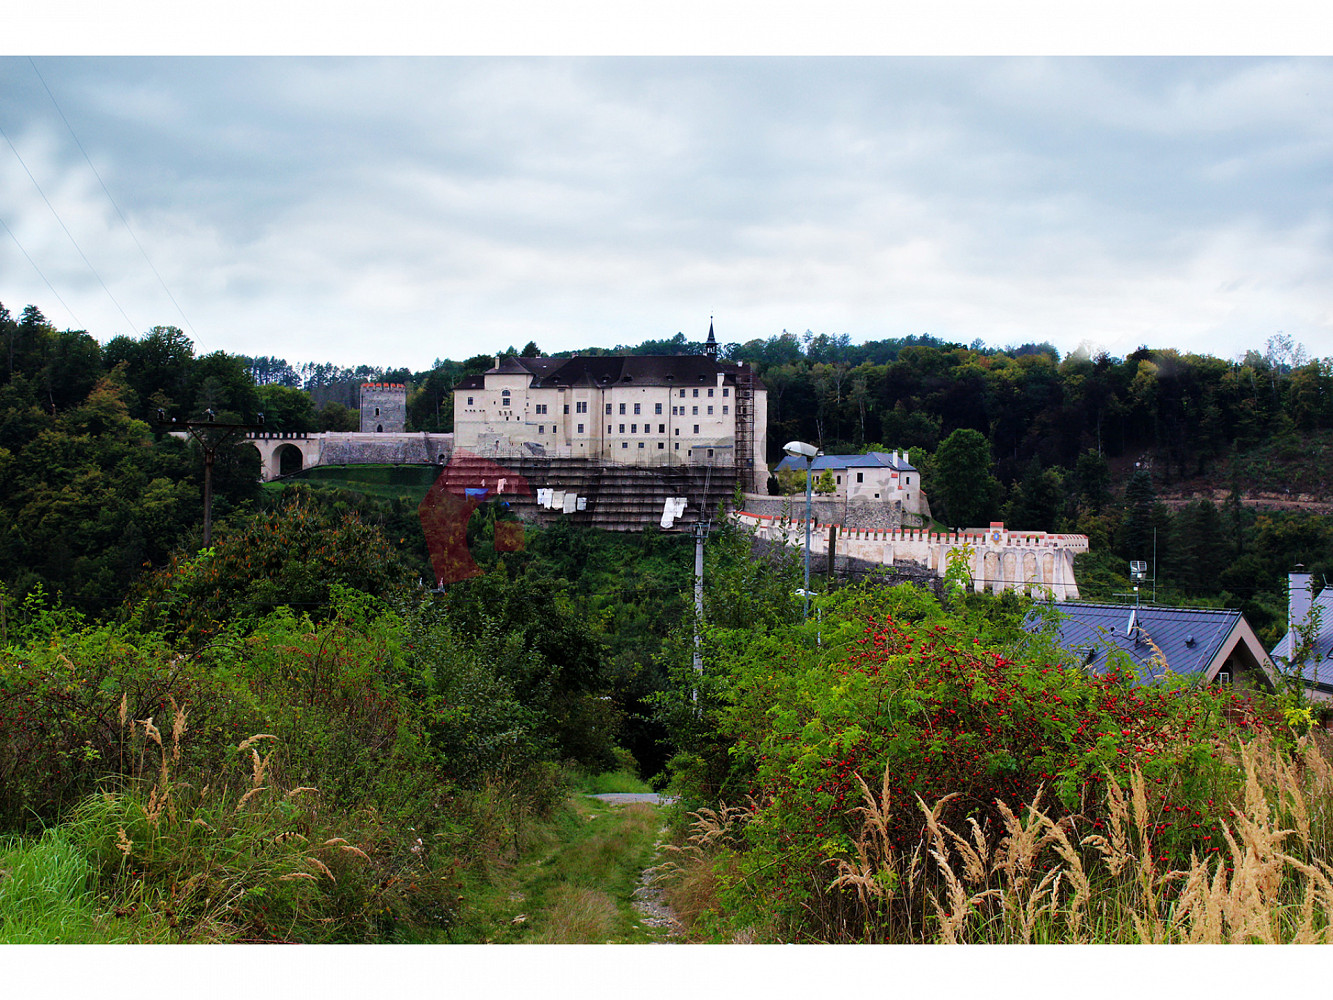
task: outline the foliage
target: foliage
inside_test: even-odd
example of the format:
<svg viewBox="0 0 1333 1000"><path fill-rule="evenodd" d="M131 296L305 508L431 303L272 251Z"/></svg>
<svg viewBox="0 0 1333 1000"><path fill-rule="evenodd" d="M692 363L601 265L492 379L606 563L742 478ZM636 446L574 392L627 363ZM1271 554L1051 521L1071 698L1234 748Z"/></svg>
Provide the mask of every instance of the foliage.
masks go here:
<svg viewBox="0 0 1333 1000"><path fill-rule="evenodd" d="M384 597L407 585L410 576L381 531L362 522L354 513L336 516L318 506L306 491L288 489L278 507L220 533L214 545L190 558L175 555L166 567L144 582L127 605L128 620L142 628L168 630L196 646L217 635L225 624L240 616L257 617L280 605L301 608L319 616L328 607L333 587L341 585Z"/></svg>
<svg viewBox="0 0 1333 1000"><path fill-rule="evenodd" d="M955 528L986 526L995 514L1000 485L991 472L990 446L982 434L970 429L958 429L946 439L931 459L927 490L934 504L942 504L947 522Z"/></svg>
<svg viewBox="0 0 1333 1000"><path fill-rule="evenodd" d="M987 616L948 613L929 595L902 585L891 589L847 588L820 600L820 622L762 634L718 630L707 636L705 660L717 729L715 742L682 764L682 787L734 802L750 795L760 806L738 858L738 880L718 894L738 927L762 914L777 919L783 933L800 935L829 893L835 874L829 859L853 856L861 780L883 782L885 797L895 803L947 800L938 822L976 821L989 838L1005 827L997 800L1018 811L1046 792L1047 811L1056 820L1076 813L1095 831L1108 821L1100 811L1106 782L1125 784L1134 766L1145 776L1155 800L1170 808L1151 836L1159 863L1187 863L1191 853L1215 854L1235 778L1217 753L1219 743L1254 730L1285 731L1280 714L1266 703L1226 691L1195 688L1179 682L1140 688L1126 662L1093 677L1059 662L1058 651ZM915 809L896 807L881 836L890 849L908 856L924 834L925 820ZM730 769L727 784L704 781L724 755Z"/></svg>

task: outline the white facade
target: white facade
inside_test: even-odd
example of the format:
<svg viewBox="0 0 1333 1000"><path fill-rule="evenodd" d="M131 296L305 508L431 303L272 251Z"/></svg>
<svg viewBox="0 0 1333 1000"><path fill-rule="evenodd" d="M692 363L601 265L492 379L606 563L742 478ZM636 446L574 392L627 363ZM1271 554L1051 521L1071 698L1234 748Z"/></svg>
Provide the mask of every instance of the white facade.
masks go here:
<svg viewBox="0 0 1333 1000"><path fill-rule="evenodd" d="M1088 550L1088 536L1075 534L1050 534L1038 531L1010 531L997 521L987 530L941 533L922 530L865 531L839 530L836 542L837 552L841 555L889 566L908 563L924 567L942 579L948 571L950 552L962 552L976 592L1016 590L1038 597L1060 600L1077 600L1079 595L1074 574L1074 556ZM730 514L735 522L754 529L757 537L800 548L805 544L804 521L779 518L741 511ZM827 556L829 532L833 525L813 524L811 534L811 556Z"/></svg>
<svg viewBox="0 0 1333 1000"><path fill-rule="evenodd" d="M931 516L928 501L921 489L920 473L907 460L906 456L896 450L890 453L873 453L866 455L821 456L813 461L813 474L816 487L826 470L833 482L834 492L820 495L835 500L900 501L904 512L926 517ZM778 468L803 469L805 460L789 458L780 462Z"/></svg>
<svg viewBox="0 0 1333 1000"><path fill-rule="evenodd" d="M643 466L732 466L749 464L766 483L764 452L766 433L766 391L747 369L697 356L649 358L525 359L506 358L483 375L465 379L454 391L454 445L484 456L540 455ZM738 446L745 452L738 463Z"/></svg>

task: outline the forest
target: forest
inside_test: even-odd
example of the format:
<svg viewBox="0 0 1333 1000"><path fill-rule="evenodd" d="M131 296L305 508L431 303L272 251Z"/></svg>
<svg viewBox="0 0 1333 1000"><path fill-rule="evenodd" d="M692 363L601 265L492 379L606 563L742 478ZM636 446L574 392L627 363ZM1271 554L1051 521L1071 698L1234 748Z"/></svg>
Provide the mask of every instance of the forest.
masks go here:
<svg viewBox="0 0 1333 1000"><path fill-rule="evenodd" d="M442 941L520 940L510 904L517 874L591 821L575 790L670 788L673 849L656 867L691 940L1085 940L1098 906L1100 940L1320 939L1329 929L1327 826L1333 775L1312 756L1316 717L1294 688L1269 698L1170 686L1146 692L1123 667L1089 677L1025 622L1028 600L881 584L821 585L817 619L802 620L796 558L756 558L744 533L723 528L708 539L704 617L694 618L690 539L660 532L611 536L562 525L526 530L522 552L496 552L494 504L472 516L467 537L484 575L433 593L409 469L371 470L386 488L359 490L312 474L261 486L253 448L225 449L214 471L214 544L202 546L202 456L159 419L264 417L274 430L350 429L360 380L405 381L413 429L450 430L453 382L494 362L481 356L415 373L205 353L173 326L100 343L85 331L58 331L31 305L15 316L0 306L0 871L0 941ZM770 447L795 437L834 451L905 448L922 472L938 523L1086 532L1093 548L1076 567L1086 599L1127 590L1126 559L1153 559L1157 601L1240 606L1270 645L1284 630L1286 572L1296 563L1326 575L1333 553L1328 483L1333 367L1279 336L1234 362L1145 348L1126 358L1061 356L1047 344L998 350L918 336L853 345L847 336L782 335L725 347L727 357L753 364L770 389ZM1239 872L1263 869L1271 900L1207 923ZM551 883L552 906L588 905L587 873ZM653 859L647 823L613 882ZM694 351L681 335L614 350ZM543 917L524 940L575 940ZM1172 894L1174 918L1151 901Z"/></svg>

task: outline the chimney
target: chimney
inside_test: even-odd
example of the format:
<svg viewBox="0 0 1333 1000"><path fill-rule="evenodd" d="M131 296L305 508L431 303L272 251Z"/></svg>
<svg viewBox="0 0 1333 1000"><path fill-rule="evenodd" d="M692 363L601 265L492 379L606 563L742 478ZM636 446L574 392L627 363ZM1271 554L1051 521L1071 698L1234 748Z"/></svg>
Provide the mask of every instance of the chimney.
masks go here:
<svg viewBox="0 0 1333 1000"><path fill-rule="evenodd" d="M1303 571L1304 567L1298 563L1296 569L1288 574L1289 599L1288 622L1289 631L1305 622L1311 610L1313 597L1312 588L1312 574Z"/></svg>
<svg viewBox="0 0 1333 1000"><path fill-rule="evenodd" d="M495 361L495 368L499 368L501 363L501 357L497 354L494 359Z"/></svg>

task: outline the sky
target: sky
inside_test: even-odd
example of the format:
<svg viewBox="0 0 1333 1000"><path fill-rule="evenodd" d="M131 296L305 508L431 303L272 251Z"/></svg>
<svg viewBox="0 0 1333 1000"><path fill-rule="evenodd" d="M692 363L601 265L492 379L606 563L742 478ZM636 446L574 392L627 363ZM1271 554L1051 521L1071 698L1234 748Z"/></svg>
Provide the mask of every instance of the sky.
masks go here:
<svg viewBox="0 0 1333 1000"><path fill-rule="evenodd" d="M163 325L181 326L198 350L416 369L535 341L545 352L632 343L681 333L702 341L711 319L723 344L804 331L849 335L853 342L919 334L997 346L1043 341L1121 356L1144 344L1235 358L1282 331L1317 357L1333 355L1333 61L1326 57L513 55L245 57L30 56L19 50L0 57L0 302L15 315L32 302L59 328L85 329L101 341Z"/></svg>

